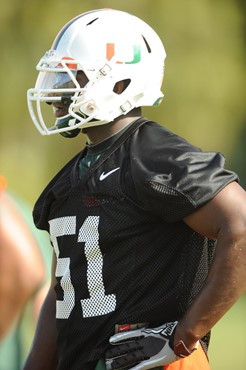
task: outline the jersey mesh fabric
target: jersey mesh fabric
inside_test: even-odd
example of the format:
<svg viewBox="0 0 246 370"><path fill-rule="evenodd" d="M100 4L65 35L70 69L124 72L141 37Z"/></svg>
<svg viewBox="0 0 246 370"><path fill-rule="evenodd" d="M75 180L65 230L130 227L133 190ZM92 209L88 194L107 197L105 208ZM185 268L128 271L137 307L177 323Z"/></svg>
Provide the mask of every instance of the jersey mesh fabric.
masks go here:
<svg viewBox="0 0 246 370"><path fill-rule="evenodd" d="M223 169L223 157L207 153L202 156L205 163L201 163L201 151L176 136L171 136L171 147L169 143L170 132L151 122L147 122L136 130L114 151L112 146L99 166L95 164L88 172L86 179L79 180L77 169L80 155L73 159L54 179L41 196L34 209L34 218L37 226L50 231L53 245L58 259L57 284L56 288L58 304L65 310L57 320L59 359L59 370L91 369L93 361L102 358L108 346L109 337L114 334L116 324L148 322L151 328L169 321L179 320L201 288L208 271L214 251L214 242L197 234L183 223L182 218L210 199L227 184L236 179L236 175ZM182 161L182 167L186 166L184 179L181 175L178 161ZM100 181L100 176L103 172L111 174ZM194 169L196 155L198 156L198 168ZM56 229L52 229L52 224L57 224ZM110 173L115 167L120 169Z"/></svg>
<svg viewBox="0 0 246 370"><path fill-rule="evenodd" d="M86 149L87 149L84 154L80 159L78 164L79 178L81 179L85 174L95 163L109 147L111 147L116 141L128 128L128 126L126 126L126 127L99 143L94 145L90 144L86 144Z"/></svg>

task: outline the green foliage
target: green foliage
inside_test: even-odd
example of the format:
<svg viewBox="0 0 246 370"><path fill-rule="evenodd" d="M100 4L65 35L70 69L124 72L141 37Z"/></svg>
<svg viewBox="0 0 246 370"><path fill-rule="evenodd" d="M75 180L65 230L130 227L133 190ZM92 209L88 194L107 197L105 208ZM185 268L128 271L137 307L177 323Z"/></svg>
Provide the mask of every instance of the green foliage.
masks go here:
<svg viewBox="0 0 246 370"><path fill-rule="evenodd" d="M243 295L241 298L221 320L217 323L212 332L212 333L209 351L209 357L211 368L211 370L246 370L246 355L245 351L246 335L245 315L246 309L246 295Z"/></svg>

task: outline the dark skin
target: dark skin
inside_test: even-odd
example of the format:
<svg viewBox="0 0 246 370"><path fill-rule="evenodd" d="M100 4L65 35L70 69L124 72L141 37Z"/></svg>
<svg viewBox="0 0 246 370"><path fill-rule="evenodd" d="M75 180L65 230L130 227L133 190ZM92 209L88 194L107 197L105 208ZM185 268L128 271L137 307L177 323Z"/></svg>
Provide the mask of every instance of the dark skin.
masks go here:
<svg viewBox="0 0 246 370"><path fill-rule="evenodd" d="M53 253L52 266L52 278L49 290L43 304L38 321L36 331L29 354L25 364L23 370L34 370L32 369L41 370L45 369L48 370L53 370L57 368L58 359L57 361L56 338L57 335L56 330L56 294L54 288L56 284L56 279L55 275L56 267L56 257Z"/></svg>
<svg viewBox="0 0 246 370"><path fill-rule="evenodd" d="M184 219L185 223L197 232L210 238L217 239L216 253L209 274L201 291L185 315L179 323L175 334L174 343L182 339L189 349L193 348L196 341L204 336L221 318L232 306L246 289L246 192L235 181L227 186L221 191L208 203Z"/></svg>
<svg viewBox="0 0 246 370"><path fill-rule="evenodd" d="M209 332L213 327L238 299L246 289L246 193L237 183L233 182L220 191L215 197L202 207L188 216L183 220L190 228L207 237L217 240L217 247L213 262L207 278L201 291L177 326L174 339L174 344L181 340L185 343L189 351L193 349L196 342ZM54 370L57 363L55 337L56 339L55 320L55 296L53 289L55 282L55 257L53 267L53 281L40 316L38 327L31 353L24 370L31 370L35 362L35 370ZM118 117L114 122L102 126L87 128L83 130L93 144L98 143L121 129L137 118L141 116L141 111L137 109L130 112L125 116ZM119 84L116 88L119 93L123 86ZM47 331L47 322L51 323Z"/></svg>

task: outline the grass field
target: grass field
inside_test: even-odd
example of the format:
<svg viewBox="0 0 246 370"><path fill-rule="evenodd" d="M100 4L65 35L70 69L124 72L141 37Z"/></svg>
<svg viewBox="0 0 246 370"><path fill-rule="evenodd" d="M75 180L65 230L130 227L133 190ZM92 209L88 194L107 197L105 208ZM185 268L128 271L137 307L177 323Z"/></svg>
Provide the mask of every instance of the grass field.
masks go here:
<svg viewBox="0 0 246 370"><path fill-rule="evenodd" d="M209 357L211 366L211 370L246 370L246 293L232 308L220 321L213 329L212 334L209 351Z"/></svg>

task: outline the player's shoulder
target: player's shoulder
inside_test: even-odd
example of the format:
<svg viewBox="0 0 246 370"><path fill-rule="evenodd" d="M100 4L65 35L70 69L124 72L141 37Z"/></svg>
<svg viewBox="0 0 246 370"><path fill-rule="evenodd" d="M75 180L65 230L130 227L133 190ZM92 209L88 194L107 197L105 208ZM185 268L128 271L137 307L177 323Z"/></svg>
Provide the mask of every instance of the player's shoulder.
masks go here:
<svg viewBox="0 0 246 370"><path fill-rule="evenodd" d="M131 172L135 188L138 196L148 209L152 209L154 204L160 205L163 210L163 202L165 199L165 209L168 211L164 218L170 220L171 209L175 209L175 217L180 219L215 196L221 189L231 182L237 180L237 175L233 172L229 171L224 168L225 162L224 156L218 152L211 152L205 151L191 144L183 138L153 122L147 122L144 126L140 128L138 136L132 143L130 161L131 159ZM181 205L181 209L177 213L177 201Z"/></svg>
<svg viewBox="0 0 246 370"><path fill-rule="evenodd" d="M64 198L71 188L71 175L72 171L76 168L76 164L81 154L82 153L78 153L58 172L48 184L43 191L36 202L33 211L33 216L34 222L37 227L41 229L47 229L47 216L49 212L50 205L56 200L59 199Z"/></svg>
<svg viewBox="0 0 246 370"><path fill-rule="evenodd" d="M161 172L165 171L170 172L170 166L177 166L179 162L182 166L196 161L200 161L199 157L203 151L198 147L190 143L184 138L178 135L160 124L153 121L146 121L144 125L141 126L136 134L132 137L130 150L132 166L147 169L152 173L161 171Z"/></svg>
<svg viewBox="0 0 246 370"><path fill-rule="evenodd" d="M157 152L161 149L162 153L173 151L180 152L184 151L201 152L201 149L194 145L189 142L184 138L175 133L161 124L154 121L149 121L147 120L145 124L140 127L138 136L136 141L133 146L136 150L140 150L142 154L146 154L149 155L152 151Z"/></svg>
<svg viewBox="0 0 246 370"><path fill-rule="evenodd" d="M50 182L45 189L43 193L45 194L51 191L53 192L56 197L59 197L64 195L64 191L68 188L70 187L71 177L71 173L76 166L79 157L81 156L81 152L77 154L63 167L59 171L53 178Z"/></svg>

